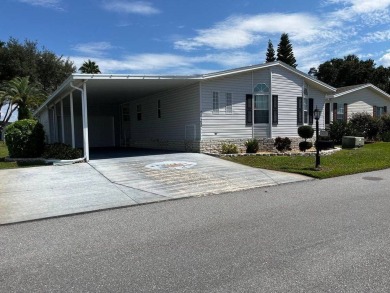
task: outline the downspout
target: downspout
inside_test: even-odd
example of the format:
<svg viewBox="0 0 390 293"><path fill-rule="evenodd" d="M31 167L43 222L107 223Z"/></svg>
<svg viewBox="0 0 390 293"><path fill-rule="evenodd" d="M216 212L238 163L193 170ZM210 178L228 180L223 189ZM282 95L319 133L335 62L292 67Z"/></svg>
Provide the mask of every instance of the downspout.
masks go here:
<svg viewBox="0 0 390 293"><path fill-rule="evenodd" d="M82 111L83 131L83 141L84 155L83 159L87 162L89 161L89 149L88 128L87 110L86 89L86 81L84 81L83 84L83 89L77 87L73 85L73 82L70 82L70 86L75 89L80 91L81 93L82 107Z"/></svg>

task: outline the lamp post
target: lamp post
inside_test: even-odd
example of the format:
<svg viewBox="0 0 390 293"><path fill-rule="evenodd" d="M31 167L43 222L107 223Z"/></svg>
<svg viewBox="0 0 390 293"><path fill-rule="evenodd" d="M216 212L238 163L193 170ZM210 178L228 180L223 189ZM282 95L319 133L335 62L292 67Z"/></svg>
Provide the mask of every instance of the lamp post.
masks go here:
<svg viewBox="0 0 390 293"><path fill-rule="evenodd" d="M317 105L316 108L314 111L314 118L316 121L316 144L315 142L316 150L316 157L315 168L316 170L320 170L320 155L319 150L320 152L319 143L319 124L320 112L317 108Z"/></svg>

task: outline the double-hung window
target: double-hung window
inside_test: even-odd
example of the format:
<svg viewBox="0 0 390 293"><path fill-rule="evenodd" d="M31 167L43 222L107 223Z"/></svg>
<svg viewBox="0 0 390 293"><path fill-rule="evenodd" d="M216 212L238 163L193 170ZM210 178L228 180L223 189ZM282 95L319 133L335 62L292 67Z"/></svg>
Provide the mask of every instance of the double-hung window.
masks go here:
<svg viewBox="0 0 390 293"><path fill-rule="evenodd" d="M337 106L337 120L339 121L343 121L345 120L345 116L344 112L345 114L344 104L339 103Z"/></svg>
<svg viewBox="0 0 390 293"><path fill-rule="evenodd" d="M254 122L257 123L269 123L269 108L268 104L269 96L267 95L259 95L257 94L253 97L255 98L254 103Z"/></svg>

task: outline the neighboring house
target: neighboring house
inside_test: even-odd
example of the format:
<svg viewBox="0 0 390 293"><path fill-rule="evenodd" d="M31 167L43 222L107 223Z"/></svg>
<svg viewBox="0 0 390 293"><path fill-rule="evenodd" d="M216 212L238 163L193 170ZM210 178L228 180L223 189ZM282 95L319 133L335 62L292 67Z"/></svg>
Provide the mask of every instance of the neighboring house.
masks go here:
<svg viewBox="0 0 390 293"><path fill-rule="evenodd" d="M313 112L316 107L321 111L319 123L321 128L325 128L324 112L326 96L335 94L336 89L281 62L274 62L201 75L187 76L143 76L99 74L72 74L47 100L35 113L45 128L48 143L62 142L78 147L84 147L86 159L89 159L89 147L126 146L204 152L212 152L219 148L223 142L235 143L243 146L245 141L250 138L259 138L262 148L273 147L273 138L280 136L298 139L297 129L301 124L313 125Z"/></svg>
<svg viewBox="0 0 390 293"><path fill-rule="evenodd" d="M337 88L335 93L327 96L325 107L325 124L327 125L336 120L343 121L347 121L355 113L361 113L365 112L375 117L379 117L388 113L388 108L390 105L390 95L375 86L371 84L361 84L357 85Z"/></svg>

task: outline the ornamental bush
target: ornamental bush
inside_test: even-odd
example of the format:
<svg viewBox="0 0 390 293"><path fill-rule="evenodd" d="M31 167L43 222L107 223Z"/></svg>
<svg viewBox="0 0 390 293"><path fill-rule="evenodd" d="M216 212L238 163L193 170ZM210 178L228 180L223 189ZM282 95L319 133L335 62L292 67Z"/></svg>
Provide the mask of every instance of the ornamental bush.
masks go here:
<svg viewBox="0 0 390 293"><path fill-rule="evenodd" d="M237 154L238 152L238 150L237 145L228 143L223 143L221 147L221 153L224 154Z"/></svg>
<svg viewBox="0 0 390 293"><path fill-rule="evenodd" d="M45 145L44 151L42 156L47 159L48 159L71 160L81 158L82 156L82 150L73 148L69 145L61 143L55 143L53 144L49 144Z"/></svg>
<svg viewBox="0 0 390 293"><path fill-rule="evenodd" d="M42 124L35 120L29 119L26 119L17 121L6 127L5 132L5 138L7 147L11 158L36 158L41 156L43 152L44 147L45 133Z"/></svg>
<svg viewBox="0 0 390 293"><path fill-rule="evenodd" d="M256 139L250 139L248 140L247 140L245 144L246 148L246 153L257 153L258 149L259 151L259 147L258 140Z"/></svg>
<svg viewBox="0 0 390 293"><path fill-rule="evenodd" d="M276 139L275 137L274 145L277 150L281 152L283 152L287 150L291 150L291 140L287 137L284 138L278 137Z"/></svg>
<svg viewBox="0 0 390 293"><path fill-rule="evenodd" d="M329 129L329 135L331 139L336 143L334 144L341 144L342 142L342 137L346 135L351 135L350 131L349 126L345 121L334 121L330 124Z"/></svg>
<svg viewBox="0 0 390 293"><path fill-rule="evenodd" d="M308 149L312 148L313 144L312 142L307 141L303 141L299 143L299 147L300 151L306 152L305 151Z"/></svg>
<svg viewBox="0 0 390 293"><path fill-rule="evenodd" d="M300 126L298 129L298 133L300 137L306 140L307 139L312 138L314 133L314 129L311 126L307 125L303 125L305 126Z"/></svg>
<svg viewBox="0 0 390 293"><path fill-rule="evenodd" d="M350 135L355 136L360 136L365 138L366 139L371 140L375 140L377 137L381 127L381 119L375 118L369 114L367 113L356 113L354 114L353 114L349 122L350 130Z"/></svg>

